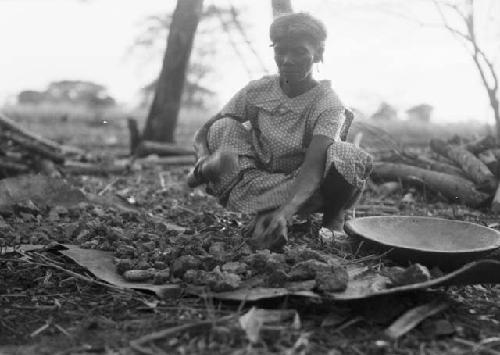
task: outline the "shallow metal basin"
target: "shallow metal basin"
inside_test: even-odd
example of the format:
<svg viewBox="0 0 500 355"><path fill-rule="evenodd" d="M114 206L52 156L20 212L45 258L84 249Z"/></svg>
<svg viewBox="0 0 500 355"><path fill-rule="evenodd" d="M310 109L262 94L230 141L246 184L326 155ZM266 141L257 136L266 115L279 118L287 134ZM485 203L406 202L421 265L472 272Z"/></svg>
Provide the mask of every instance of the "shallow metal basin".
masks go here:
<svg viewBox="0 0 500 355"><path fill-rule="evenodd" d="M446 269L458 267L465 263L482 257L500 247L500 233L493 229L469 222L429 217L405 216L374 216L354 219L346 222L346 232L350 235L358 236L365 240L385 248L394 248L388 256L404 264L411 262L421 262L428 265L435 265Z"/></svg>

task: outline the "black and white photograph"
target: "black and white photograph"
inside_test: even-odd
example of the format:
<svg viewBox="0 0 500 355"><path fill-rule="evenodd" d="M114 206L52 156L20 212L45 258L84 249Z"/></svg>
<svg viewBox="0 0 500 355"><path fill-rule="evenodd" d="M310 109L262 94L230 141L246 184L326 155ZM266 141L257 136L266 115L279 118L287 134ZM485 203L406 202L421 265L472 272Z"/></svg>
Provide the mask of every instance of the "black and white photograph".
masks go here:
<svg viewBox="0 0 500 355"><path fill-rule="evenodd" d="M499 355L500 345L500 0L0 0L0 355L202 355L279 355L409 355Z"/></svg>

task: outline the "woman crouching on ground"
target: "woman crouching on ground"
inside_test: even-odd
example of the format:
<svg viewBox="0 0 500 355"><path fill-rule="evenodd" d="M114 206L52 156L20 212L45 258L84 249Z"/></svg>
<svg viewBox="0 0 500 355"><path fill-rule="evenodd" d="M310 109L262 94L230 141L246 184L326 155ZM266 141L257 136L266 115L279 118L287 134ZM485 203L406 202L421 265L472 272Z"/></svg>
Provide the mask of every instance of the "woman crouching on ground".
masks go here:
<svg viewBox="0 0 500 355"><path fill-rule="evenodd" d="M217 115L206 122L195 135L195 145L198 161L188 178L188 182L191 187L206 183L210 193L219 198L222 205L232 210L256 215L253 225L252 244L257 248L279 249L286 243L288 226L294 215L323 212L323 225L336 233L343 233L345 210L353 206L360 194L371 170L372 160L367 153L351 144L343 141L352 119L338 97L332 89L329 81L316 81L313 77L313 65L323 60L324 45L327 35L324 24L309 14L295 13L281 16L275 19L270 28L270 37L279 74L252 81L232 98Z"/></svg>

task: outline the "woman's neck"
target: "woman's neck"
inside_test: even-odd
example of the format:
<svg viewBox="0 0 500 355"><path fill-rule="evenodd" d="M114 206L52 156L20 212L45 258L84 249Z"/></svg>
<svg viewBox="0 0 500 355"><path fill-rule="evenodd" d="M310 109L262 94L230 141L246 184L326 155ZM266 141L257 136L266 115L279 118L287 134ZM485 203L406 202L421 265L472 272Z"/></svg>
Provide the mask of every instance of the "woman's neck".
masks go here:
<svg viewBox="0 0 500 355"><path fill-rule="evenodd" d="M280 86L285 95L289 97L289 98L293 98L302 94L315 87L318 83L314 78L310 77L300 82L295 82L287 81L286 79L280 78Z"/></svg>

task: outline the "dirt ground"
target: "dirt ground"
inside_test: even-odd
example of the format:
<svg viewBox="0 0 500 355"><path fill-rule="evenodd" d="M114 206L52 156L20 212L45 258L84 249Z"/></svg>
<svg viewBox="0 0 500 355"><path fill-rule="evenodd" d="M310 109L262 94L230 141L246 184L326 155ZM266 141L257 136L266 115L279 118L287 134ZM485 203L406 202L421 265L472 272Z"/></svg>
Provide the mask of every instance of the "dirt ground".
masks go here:
<svg viewBox="0 0 500 355"><path fill-rule="evenodd" d="M500 353L500 331L499 287L487 285L448 288L365 301L326 303L290 297L252 304L221 303L213 299L183 295L162 299L136 291L117 290L100 284L86 271L63 256L48 252L38 252L31 255L4 253L0 258L0 354L239 354L268 353L301 354L494 354ZM135 219L111 207L84 205L72 210L62 218L54 218L49 210L31 211L22 208L3 217L21 243L47 244L53 241L75 243L75 239L69 231L75 223L83 223L97 229L109 226L126 229L148 229L147 220L151 215L190 229L194 235L210 228L231 233L240 228L239 222L247 217L225 212L215 200L200 189L188 190L184 182L186 167L168 169L153 168L118 177L71 177L71 182L87 191L104 195L125 195L144 215ZM400 194L387 199L384 206L392 205L396 214L430 215L468 220L491 225L496 217L460 206L452 206L438 200L426 201L421 193L412 204L402 203ZM299 313L300 327L282 323L262 329L260 340L251 344L238 322L238 317L248 311L251 306L269 309L293 309ZM438 299L448 303L448 309L426 319L418 326L396 341L388 340L382 332L399 316L408 309ZM383 209L368 190L362 201L358 215L377 215ZM292 243L300 243L301 233L292 234ZM313 227L308 235L314 237Z"/></svg>
<svg viewBox="0 0 500 355"><path fill-rule="evenodd" d="M499 286L481 285L442 288L354 302L326 302L300 297L283 297L255 303L221 302L209 297L199 297L183 292L160 298L148 293L118 289L102 283L85 269L57 252L41 251L26 253L11 253L4 250L0 255L0 354L333 354L500 354L500 331ZM153 221L162 220L185 228L184 236L190 249L199 241L215 239L238 245L241 240L241 230L250 217L227 212L202 189L189 190L184 183L188 167L152 167L120 176L97 177L89 176L68 176L68 182L82 190L132 206L140 212L131 214L107 204L84 203L64 210L19 204L13 210L0 213L0 231L4 240L18 244L35 244L66 243L115 252L120 245L128 244L140 252L153 242L157 244L170 237L168 233L158 231ZM428 191L416 191L406 187L383 200L368 188L355 211L357 217L373 215L419 215L471 221L499 229L498 217L479 210L450 204ZM50 136L50 127L45 125L44 134L50 138L108 153L117 151L126 152L126 132L124 128L100 127L85 130L81 137L67 140L71 127L65 128L58 124L57 136ZM312 249L330 253L355 262L359 259L369 260L370 267L381 267L388 261L368 250L361 254L321 242L318 236L319 218L313 218L306 223L292 226L289 243L293 246L306 244ZM399 317L413 307L441 301L447 308L429 317L397 340L388 339L384 331ZM283 320L261 327L258 339L251 340L240 324L240 317L254 307L270 310L293 310L294 320ZM118 132L116 140L122 145L106 146L106 139ZM193 129L184 127L181 135L191 137ZM125 242L116 239L116 235L128 236ZM412 198L402 197L413 190Z"/></svg>

